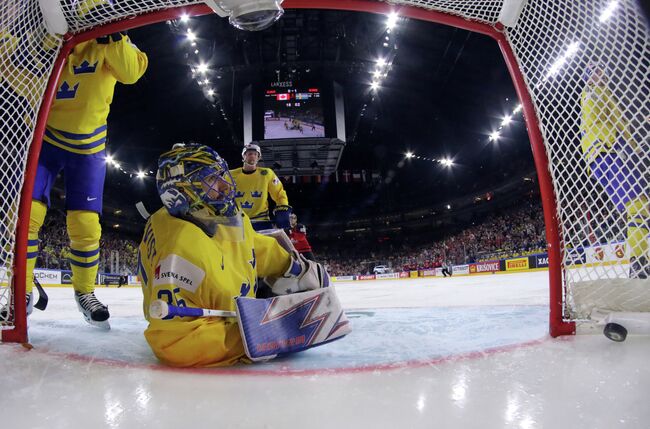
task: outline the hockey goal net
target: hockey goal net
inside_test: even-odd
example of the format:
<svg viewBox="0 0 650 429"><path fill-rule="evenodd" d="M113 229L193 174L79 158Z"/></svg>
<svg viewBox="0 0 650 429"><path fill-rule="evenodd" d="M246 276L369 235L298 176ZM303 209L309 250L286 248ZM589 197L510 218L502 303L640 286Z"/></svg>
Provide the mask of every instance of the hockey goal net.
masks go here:
<svg viewBox="0 0 650 429"><path fill-rule="evenodd" d="M648 176L650 169L648 134L650 128L649 35L646 17L635 0L551 0L547 1L499 0L422 0L382 2L367 0L284 0L284 8L341 9L385 13L396 11L402 16L453 25L493 37L500 46L522 104L538 172L549 247L550 329L552 336L573 333L576 321L588 321L594 308L624 311L650 311L650 284L643 274L648 271ZM27 341L24 297L29 203L47 110L55 93L58 74L67 53L75 43L104 34L179 17L181 13L204 14L212 11L198 1L144 0L4 0L0 5L0 207L0 307L6 310L0 313L3 341ZM54 8L67 25L67 35L57 35ZM590 150L589 139L608 142ZM601 77L601 84L587 83L595 73Z"/></svg>

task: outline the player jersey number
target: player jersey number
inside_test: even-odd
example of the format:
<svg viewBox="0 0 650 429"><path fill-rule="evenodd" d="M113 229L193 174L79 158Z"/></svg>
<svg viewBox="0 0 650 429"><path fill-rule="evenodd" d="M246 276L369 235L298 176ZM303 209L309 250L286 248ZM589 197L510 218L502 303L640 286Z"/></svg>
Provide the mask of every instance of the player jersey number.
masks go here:
<svg viewBox="0 0 650 429"><path fill-rule="evenodd" d="M175 288L171 291L167 289L162 289L158 291L157 296L158 299L164 300L170 305L174 305L178 307L186 307L186 302L181 298L177 296L180 292L180 288ZM162 320L174 318L170 315L163 318Z"/></svg>

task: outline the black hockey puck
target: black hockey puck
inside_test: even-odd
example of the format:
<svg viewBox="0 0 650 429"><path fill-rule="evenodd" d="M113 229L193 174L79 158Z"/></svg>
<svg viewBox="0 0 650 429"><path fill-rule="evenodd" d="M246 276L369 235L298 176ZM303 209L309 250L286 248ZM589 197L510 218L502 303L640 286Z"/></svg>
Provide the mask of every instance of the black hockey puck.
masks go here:
<svg viewBox="0 0 650 429"><path fill-rule="evenodd" d="M621 342L625 341L627 334L626 328L616 323L610 323L606 324L603 332L606 337L611 340L617 342Z"/></svg>

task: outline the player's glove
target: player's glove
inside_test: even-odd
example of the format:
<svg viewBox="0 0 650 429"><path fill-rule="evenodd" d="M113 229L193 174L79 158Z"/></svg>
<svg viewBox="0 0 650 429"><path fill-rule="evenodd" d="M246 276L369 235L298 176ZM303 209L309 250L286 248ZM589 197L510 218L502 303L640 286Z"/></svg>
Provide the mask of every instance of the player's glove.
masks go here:
<svg viewBox="0 0 650 429"><path fill-rule="evenodd" d="M307 259L294 250L291 253L291 263L289 267L282 277L276 278L266 277L264 280L276 295L282 295L318 289L328 287L330 282L329 275L323 265Z"/></svg>
<svg viewBox="0 0 650 429"><path fill-rule="evenodd" d="M284 229L290 227L290 216L292 212L292 208L287 205L280 205L275 208L274 212L275 216L275 222L278 228Z"/></svg>

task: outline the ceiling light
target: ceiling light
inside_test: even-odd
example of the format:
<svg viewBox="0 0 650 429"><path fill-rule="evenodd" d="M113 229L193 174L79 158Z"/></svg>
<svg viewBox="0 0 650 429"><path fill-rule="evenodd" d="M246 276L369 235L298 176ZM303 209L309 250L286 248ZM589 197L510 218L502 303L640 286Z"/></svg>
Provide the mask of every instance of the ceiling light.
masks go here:
<svg viewBox="0 0 650 429"><path fill-rule="evenodd" d="M389 29L393 29L396 26L399 16L396 12L391 12L388 16L386 23L386 27Z"/></svg>
<svg viewBox="0 0 650 429"><path fill-rule="evenodd" d="M208 65L204 63L200 63L197 67L197 71L204 74L208 71Z"/></svg>

